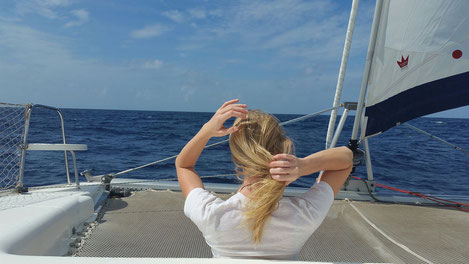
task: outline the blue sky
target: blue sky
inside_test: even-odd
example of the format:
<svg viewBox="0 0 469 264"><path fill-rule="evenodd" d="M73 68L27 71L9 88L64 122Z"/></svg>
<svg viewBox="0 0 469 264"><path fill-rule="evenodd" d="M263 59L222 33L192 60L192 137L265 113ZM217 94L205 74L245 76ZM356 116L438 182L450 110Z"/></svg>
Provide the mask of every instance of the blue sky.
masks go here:
<svg viewBox="0 0 469 264"><path fill-rule="evenodd" d="M0 2L0 86L2 90L1 101L15 103L41 103L59 107L78 108L191 111L213 111L225 100L239 98L250 107L276 113L310 113L330 107L333 99L350 9L351 1L316 0L312 1L289 0L281 1L184 1L31 0ZM344 89L342 101L357 101L374 7L374 1L361 0ZM467 117L468 107L439 113L439 116Z"/></svg>

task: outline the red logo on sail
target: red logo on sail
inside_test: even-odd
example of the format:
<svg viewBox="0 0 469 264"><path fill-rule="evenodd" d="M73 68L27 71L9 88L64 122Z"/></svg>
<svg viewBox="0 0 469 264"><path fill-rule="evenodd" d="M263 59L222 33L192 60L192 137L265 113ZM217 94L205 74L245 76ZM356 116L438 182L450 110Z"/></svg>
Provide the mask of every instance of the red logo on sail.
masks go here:
<svg viewBox="0 0 469 264"><path fill-rule="evenodd" d="M458 59L462 57L463 54L461 50L454 50L452 54L452 56L454 59Z"/></svg>
<svg viewBox="0 0 469 264"><path fill-rule="evenodd" d="M409 56L409 54L405 60L403 56L401 56L401 61L397 61L397 63L401 69L406 66L408 65Z"/></svg>

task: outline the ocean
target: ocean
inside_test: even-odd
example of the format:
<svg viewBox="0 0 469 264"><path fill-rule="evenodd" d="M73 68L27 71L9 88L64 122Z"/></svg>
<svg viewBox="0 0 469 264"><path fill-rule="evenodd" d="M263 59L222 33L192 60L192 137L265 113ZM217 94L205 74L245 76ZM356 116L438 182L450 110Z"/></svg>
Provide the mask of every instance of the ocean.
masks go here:
<svg viewBox="0 0 469 264"><path fill-rule="evenodd" d="M78 167L78 171L91 170L93 175L114 173L178 154L185 144L212 115L212 113L186 112L67 109L62 109L64 118L67 143L88 144L88 151L76 152ZM416 132L405 126L398 126L382 134L369 139L374 176L376 182L411 191L434 195L450 194L455 195L469 195L469 156L425 135ZM63 152L47 151L28 151L26 158L24 182L26 186L37 186L62 183L66 182L64 159ZM286 133L294 141L297 156L302 157L324 148L329 116L321 115L285 126ZM469 119L439 118L419 118L408 123L444 139L464 149L469 149ZM29 138L29 143L61 143L60 119L54 111L37 108L32 111ZM204 150L196 166L199 175L206 176L234 173L234 167L231 161L229 147L227 143ZM125 174L119 177L141 179L161 179L176 178L174 159ZM350 116L346 123L338 145L345 145L350 137L354 118ZM312 175L300 178L290 186L310 187L318 175ZM237 183L235 176L203 179L207 182ZM277 114L277 118L283 122L301 115ZM366 169L364 165L358 167L355 176L366 177ZM377 193L387 193L391 191L378 188ZM209 143L218 141L225 138L214 138Z"/></svg>

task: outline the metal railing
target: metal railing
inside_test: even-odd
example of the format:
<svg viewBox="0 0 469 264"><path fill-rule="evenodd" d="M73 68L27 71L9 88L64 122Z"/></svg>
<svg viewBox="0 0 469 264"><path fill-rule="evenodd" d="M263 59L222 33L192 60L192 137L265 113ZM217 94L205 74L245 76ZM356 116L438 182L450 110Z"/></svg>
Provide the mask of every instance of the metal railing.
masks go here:
<svg viewBox="0 0 469 264"><path fill-rule="evenodd" d="M25 114L26 115L25 136L23 152L24 153L23 158L22 166L20 172L20 181L22 182L24 175L24 159L26 155L27 143L27 138L29 130L29 127L30 115L33 108L42 108L52 110L57 112L60 118L61 123L61 127L62 137L63 144L66 144L65 132L63 116L61 112L58 108L56 108L49 106L38 104L33 104L35 105L30 104L28 109ZM69 166L67 153L68 152L64 151L65 164L67 179L67 184L71 184L70 176L69 171Z"/></svg>
<svg viewBox="0 0 469 264"><path fill-rule="evenodd" d="M11 123L21 126L15 133L17 139L19 134L22 136L21 142L15 141L15 149L21 149L21 155L15 155L20 157L20 161L16 162L12 165L8 164L3 167L9 167L5 175L0 175L3 183L3 178L12 178L7 181L12 182L13 177L15 178L14 183L5 184L0 189L8 189L16 187L18 192L23 192L28 190L24 186L24 171L27 151L51 151L64 151L65 167L67 179L67 184L71 185L69 162L67 151L71 153L73 162L75 181L75 185L79 188L79 176L76 161L76 157L74 151L82 151L87 150L87 146L80 144L67 144L66 142L64 122L63 116L60 109L45 105L37 104L17 105L0 103L4 109L14 109L14 107L24 109L24 114L10 115L9 120L7 120L8 113L4 114L2 113L1 119L2 125L8 128L12 126ZM56 111L59 116L61 124L62 144L43 144L39 143L31 144L28 143L28 137L30 126L31 113L34 108L42 108ZM2 141L11 142L11 139L3 139L7 135L2 135ZM15 167L19 167L17 174L14 169L9 169L11 167ZM21 121L11 121L15 118ZM22 133L18 132L20 128Z"/></svg>

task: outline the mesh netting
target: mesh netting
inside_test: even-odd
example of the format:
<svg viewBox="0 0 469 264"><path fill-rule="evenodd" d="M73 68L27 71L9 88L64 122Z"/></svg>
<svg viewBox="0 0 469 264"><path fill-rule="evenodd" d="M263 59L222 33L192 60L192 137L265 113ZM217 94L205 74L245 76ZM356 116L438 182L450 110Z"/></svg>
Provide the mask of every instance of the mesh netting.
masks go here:
<svg viewBox="0 0 469 264"><path fill-rule="evenodd" d="M15 188L17 185L20 173L22 153L22 144L24 139L25 127L25 117L26 105L17 105L0 103L0 190Z"/></svg>
<svg viewBox="0 0 469 264"><path fill-rule="evenodd" d="M336 199L325 220L305 244L299 255L299 260L304 261L364 263L469 263L469 214L456 210L449 210L435 207L363 202L350 202ZM181 193L169 192L141 191L129 197L110 199L105 207L105 211L97 227L87 233L75 255L79 257L120 257L175 258L187 257L196 258L212 258L210 248L205 242L201 232L183 213L184 199ZM364 220L364 215L374 226Z"/></svg>

